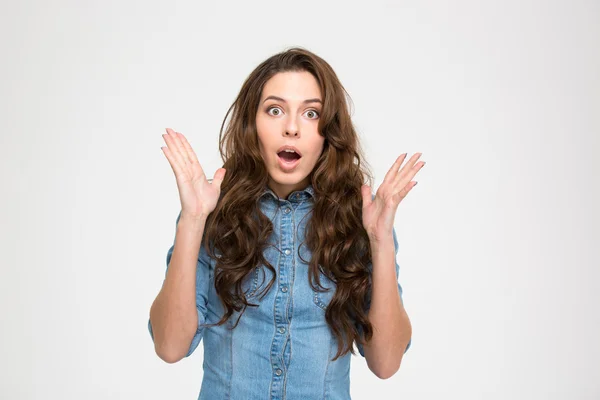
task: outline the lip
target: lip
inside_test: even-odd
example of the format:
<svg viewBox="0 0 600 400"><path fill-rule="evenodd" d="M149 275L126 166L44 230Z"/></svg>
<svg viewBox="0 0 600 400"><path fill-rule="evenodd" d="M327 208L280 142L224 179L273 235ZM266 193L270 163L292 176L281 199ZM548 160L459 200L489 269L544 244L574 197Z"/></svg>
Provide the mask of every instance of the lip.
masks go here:
<svg viewBox="0 0 600 400"><path fill-rule="evenodd" d="M277 153L280 153L281 151L288 150L292 150L296 152L300 157L302 157L302 153L295 147L290 145L285 145L281 147L277 150Z"/></svg>

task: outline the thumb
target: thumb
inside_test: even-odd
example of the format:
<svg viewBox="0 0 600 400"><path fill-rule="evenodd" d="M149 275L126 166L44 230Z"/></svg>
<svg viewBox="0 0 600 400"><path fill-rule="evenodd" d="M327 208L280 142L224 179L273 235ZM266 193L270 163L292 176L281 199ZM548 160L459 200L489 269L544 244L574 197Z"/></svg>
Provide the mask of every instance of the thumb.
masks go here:
<svg viewBox="0 0 600 400"><path fill-rule="evenodd" d="M223 181L226 173L226 169L224 168L220 168L215 172L214 177L212 182L213 186L215 183L219 189Z"/></svg>
<svg viewBox="0 0 600 400"><path fill-rule="evenodd" d="M372 196L371 189L369 185L362 185L361 188L361 193L362 197L363 207L364 208L368 206L372 203Z"/></svg>

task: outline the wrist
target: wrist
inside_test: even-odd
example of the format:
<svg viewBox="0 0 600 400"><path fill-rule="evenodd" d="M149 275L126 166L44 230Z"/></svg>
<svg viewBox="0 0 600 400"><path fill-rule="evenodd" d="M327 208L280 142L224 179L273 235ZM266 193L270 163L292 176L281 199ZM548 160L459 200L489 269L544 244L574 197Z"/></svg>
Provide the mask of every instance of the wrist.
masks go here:
<svg viewBox="0 0 600 400"><path fill-rule="evenodd" d="M206 222L208 215L202 214L203 215L192 216L182 213L178 223L178 227L187 230L194 230L192 231L202 230Z"/></svg>
<svg viewBox="0 0 600 400"><path fill-rule="evenodd" d="M369 235L369 239L370 245L372 250L377 250L383 248L387 248L389 247L394 248L394 241L392 233L387 233L383 235L374 235L376 234Z"/></svg>

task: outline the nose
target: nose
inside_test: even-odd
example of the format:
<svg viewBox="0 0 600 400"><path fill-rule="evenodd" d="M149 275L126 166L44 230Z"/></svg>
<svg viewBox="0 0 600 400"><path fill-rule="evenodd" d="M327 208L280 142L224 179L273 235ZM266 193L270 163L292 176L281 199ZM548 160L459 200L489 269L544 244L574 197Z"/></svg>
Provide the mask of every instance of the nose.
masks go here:
<svg viewBox="0 0 600 400"><path fill-rule="evenodd" d="M299 130L298 125L295 119L296 118L289 118L286 124L285 129L285 136L288 137L292 136L294 137L298 137L299 135Z"/></svg>

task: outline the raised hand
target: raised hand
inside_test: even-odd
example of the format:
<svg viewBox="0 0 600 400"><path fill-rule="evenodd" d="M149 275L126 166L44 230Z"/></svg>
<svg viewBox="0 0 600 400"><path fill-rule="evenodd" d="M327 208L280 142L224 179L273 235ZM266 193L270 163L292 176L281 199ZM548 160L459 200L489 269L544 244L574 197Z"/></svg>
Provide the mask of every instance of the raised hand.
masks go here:
<svg viewBox="0 0 600 400"><path fill-rule="evenodd" d="M169 128L166 129L167 134L162 135L168 147L161 147L171 166L175 175L181 203L181 218L188 218L197 219L204 218L215 209L220 193L220 187L225 175L226 170L222 168L217 169L211 183L207 178L193 150L184 135Z"/></svg>
<svg viewBox="0 0 600 400"><path fill-rule="evenodd" d="M400 202L418 182L412 180L416 174L425 164L423 161L416 163L422 154L418 153L413 155L400 171L398 171L406 157L406 153L400 155L386 175L383 182L378 189L374 198L372 198L371 189L368 185L363 185L361 191L363 202L362 216L363 224L371 240L378 240L392 235L394 219L397 208Z"/></svg>

